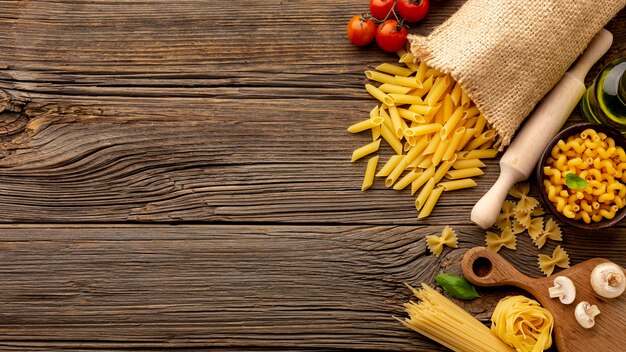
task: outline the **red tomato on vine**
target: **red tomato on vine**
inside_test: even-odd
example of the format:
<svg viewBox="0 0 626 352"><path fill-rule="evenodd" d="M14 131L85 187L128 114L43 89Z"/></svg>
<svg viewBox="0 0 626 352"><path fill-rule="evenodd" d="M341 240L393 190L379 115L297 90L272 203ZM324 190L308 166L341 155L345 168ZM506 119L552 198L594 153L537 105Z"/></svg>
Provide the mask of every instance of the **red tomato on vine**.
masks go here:
<svg viewBox="0 0 626 352"><path fill-rule="evenodd" d="M405 46L407 39L407 35L408 33L406 27L402 26L395 20L387 20L378 26L376 33L376 41L379 47L383 50L389 52L394 52L399 50Z"/></svg>
<svg viewBox="0 0 626 352"><path fill-rule="evenodd" d="M374 22L371 18L367 18L367 16L361 16L357 15L352 18L349 22L347 28L347 35L350 41L354 44L358 46L363 46L371 43L374 38L376 30L376 26Z"/></svg>

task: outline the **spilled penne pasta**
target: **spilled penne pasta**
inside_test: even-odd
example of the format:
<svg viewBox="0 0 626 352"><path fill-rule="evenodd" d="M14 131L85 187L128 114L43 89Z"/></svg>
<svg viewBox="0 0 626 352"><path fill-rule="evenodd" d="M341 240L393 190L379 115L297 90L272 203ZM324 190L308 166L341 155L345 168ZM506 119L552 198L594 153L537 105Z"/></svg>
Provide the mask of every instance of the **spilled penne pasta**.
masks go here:
<svg viewBox="0 0 626 352"><path fill-rule="evenodd" d="M397 190L410 189L411 195L416 195L415 204L419 219L429 216L443 192L476 187L475 177L482 175L485 165L480 159L495 158L498 152L493 146L496 131L489 127L485 118L461 87L451 76L429 67L424 62L414 62L413 56L401 49L399 63L383 63L364 73L371 82L365 85L367 92L378 101L378 105L372 109L367 119L356 122L347 129L353 133L371 130L373 141L355 150L352 157L352 162L378 151L382 139L396 152L386 158L377 156L371 157L368 161L362 187L363 191L371 187L375 177L384 177L385 186Z"/></svg>

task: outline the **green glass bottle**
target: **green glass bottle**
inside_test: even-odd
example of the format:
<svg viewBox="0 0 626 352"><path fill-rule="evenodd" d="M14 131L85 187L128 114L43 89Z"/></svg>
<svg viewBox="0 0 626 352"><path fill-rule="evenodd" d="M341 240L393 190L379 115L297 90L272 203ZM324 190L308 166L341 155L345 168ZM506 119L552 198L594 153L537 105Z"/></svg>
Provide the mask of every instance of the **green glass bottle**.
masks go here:
<svg viewBox="0 0 626 352"><path fill-rule="evenodd" d="M612 62L602 69L598 76L584 94L580 102L581 112L586 119L591 122L607 125L616 128L626 135L626 56Z"/></svg>

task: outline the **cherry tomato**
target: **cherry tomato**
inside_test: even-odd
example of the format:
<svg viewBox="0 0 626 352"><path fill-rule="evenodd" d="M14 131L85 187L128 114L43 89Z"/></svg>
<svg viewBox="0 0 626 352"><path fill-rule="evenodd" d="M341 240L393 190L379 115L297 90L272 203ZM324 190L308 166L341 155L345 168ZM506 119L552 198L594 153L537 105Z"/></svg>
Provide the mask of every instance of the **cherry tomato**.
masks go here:
<svg viewBox="0 0 626 352"><path fill-rule="evenodd" d="M396 20L388 20L379 25L376 32L376 41L379 47L383 50L389 52L394 52L399 50L405 46L407 39L407 29L399 24Z"/></svg>
<svg viewBox="0 0 626 352"><path fill-rule="evenodd" d="M406 21L411 22L416 22L422 20L426 15L428 11L429 7L429 0L399 0L397 5L397 9L399 13Z"/></svg>
<svg viewBox="0 0 626 352"><path fill-rule="evenodd" d="M371 43L374 38L376 30L376 26L374 22L371 18L365 18L362 16L357 15L352 18L349 22L347 28L347 35L350 41L354 44L358 46L363 46Z"/></svg>
<svg viewBox="0 0 626 352"><path fill-rule="evenodd" d="M385 19L393 7L396 0L370 0L370 11L373 17L377 18L377 19L381 20Z"/></svg>

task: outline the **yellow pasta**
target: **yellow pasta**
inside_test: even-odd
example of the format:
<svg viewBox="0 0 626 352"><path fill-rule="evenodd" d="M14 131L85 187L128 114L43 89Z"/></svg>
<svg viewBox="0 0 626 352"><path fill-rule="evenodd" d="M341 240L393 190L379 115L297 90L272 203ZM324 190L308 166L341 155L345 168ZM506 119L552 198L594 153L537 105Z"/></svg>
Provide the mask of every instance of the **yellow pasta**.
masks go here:
<svg viewBox="0 0 626 352"><path fill-rule="evenodd" d="M452 181L442 182L437 185L442 187L444 191L449 191L462 189L476 187L477 185L475 181L470 178L465 178L467 179L461 179Z"/></svg>
<svg viewBox="0 0 626 352"><path fill-rule="evenodd" d="M549 199L560 213L569 218L590 223L614 218L618 211L625 206L622 195L624 187L623 172L626 167L626 163L621 157L624 153L623 147L616 145L613 139L590 128L569 137L565 140L559 140L552 149L549 157L542 170L546 176L543 185ZM570 172L587 181L587 186L580 190L567 187L566 180Z"/></svg>
<svg viewBox="0 0 626 352"><path fill-rule="evenodd" d="M374 179L374 177L379 158L379 156L374 156L368 160L364 177L361 189L361 191L364 191L368 189L372 186Z"/></svg>
<svg viewBox="0 0 626 352"><path fill-rule="evenodd" d="M486 231L486 244L487 248L497 253L503 246L512 250L516 250L516 237L509 226L502 231L500 236L492 232Z"/></svg>
<svg viewBox="0 0 626 352"><path fill-rule="evenodd" d="M380 140L377 140L355 150L354 151L352 155L351 161L353 162L365 156L377 151L379 148L380 144Z"/></svg>
<svg viewBox="0 0 626 352"><path fill-rule="evenodd" d="M384 119L380 116L376 116L376 117L368 119L352 125L348 128L348 131L352 133L356 133L379 126L383 123Z"/></svg>
<svg viewBox="0 0 626 352"><path fill-rule="evenodd" d="M420 302L409 302L404 305L409 317L403 320L398 319L407 327L455 351L472 352L516 352L502 341L485 325L451 301L426 284L422 284L422 288L418 290L407 285Z"/></svg>
<svg viewBox="0 0 626 352"><path fill-rule="evenodd" d="M465 178L469 178L482 175L484 174L482 170L479 168L464 168L466 169L461 169L451 170L446 173L445 176L447 179L452 179L452 180Z"/></svg>
<svg viewBox="0 0 626 352"><path fill-rule="evenodd" d="M546 276L550 276L554 270L556 266L563 268L569 268L569 257L567 253L558 245L553 252L552 256L541 254L538 255L539 261L539 265L541 270Z"/></svg>
<svg viewBox="0 0 626 352"><path fill-rule="evenodd" d="M491 331L503 341L519 352L541 352L549 348L552 344L552 332L554 324L554 320L552 314L546 309L540 306L538 302L523 296L507 296L498 303L492 315L492 319Z"/></svg>
<svg viewBox="0 0 626 352"><path fill-rule="evenodd" d="M514 214L515 207L515 203L508 200L504 200L501 210L496 220L495 225L502 230L504 230L507 228L511 228L512 224L511 222L511 218Z"/></svg>
<svg viewBox="0 0 626 352"><path fill-rule="evenodd" d="M557 241L562 241L562 234L559 226L553 219L549 219L543 228L539 228L529 229L529 234L535 245L540 249L542 248L548 238Z"/></svg>
<svg viewBox="0 0 626 352"><path fill-rule="evenodd" d="M412 72L411 70L404 67L393 65L388 63L384 63L377 66L376 69L378 71L390 74L404 76L404 77L409 76Z"/></svg>
<svg viewBox="0 0 626 352"><path fill-rule="evenodd" d="M387 177L396 166L404 157L405 156L399 155L392 155L388 160L375 176L380 177Z"/></svg>
<svg viewBox="0 0 626 352"><path fill-rule="evenodd" d="M473 167L480 168L485 167L485 164L479 159L467 159L465 160L457 160L452 166L452 168L456 169L475 168Z"/></svg>
<svg viewBox="0 0 626 352"><path fill-rule="evenodd" d="M529 196L530 189L530 185L527 183L519 183L509 190L509 195L510 195L520 200L519 201L516 206L517 210L522 211L530 211L540 203L534 198Z"/></svg>
<svg viewBox="0 0 626 352"><path fill-rule="evenodd" d="M427 245L430 251L437 257L439 257L443 250L444 246L447 246L453 248L458 248L458 239L456 234L450 226L446 226L442 231L441 236L431 235L425 237Z"/></svg>
<svg viewBox="0 0 626 352"><path fill-rule="evenodd" d="M398 50L399 63L378 65L374 70L365 71L366 77L377 83L366 83L366 90L380 102L370 111L369 118L351 125L348 130L354 133L371 130L373 142L353 152L355 160L377 150L382 139L398 154L389 159L375 176L385 177L385 186L401 190L411 185L411 195L418 194L415 201L419 219L428 216L444 190L449 191L477 186L472 177L483 173L479 169L486 165L478 159L495 157L497 152L492 146L495 133L488 125L477 107L462 89L449 75L429 67L423 62L413 63L413 56L405 50ZM589 217L604 215L612 216L612 208L599 205ZM363 189L373 186L368 181L371 177L369 173L364 178ZM626 198L626 188L612 187L622 193L619 202ZM445 175L459 179L440 183ZM591 192L600 192L599 188L591 186ZM619 171L623 176L625 167ZM571 164L580 165L579 161Z"/></svg>
<svg viewBox="0 0 626 352"><path fill-rule="evenodd" d="M406 94L410 92L412 88L393 84L385 83L378 87L382 92L387 93L402 94Z"/></svg>
<svg viewBox="0 0 626 352"><path fill-rule="evenodd" d="M431 166L424 170L421 175L412 182L411 195L415 194L417 190L421 188L424 185L434 176L435 172L435 168L432 164ZM431 187L431 191L434 186L434 180L433 183ZM423 204L424 199L423 201L419 202L419 204ZM416 201L416 209L418 203Z"/></svg>
<svg viewBox="0 0 626 352"><path fill-rule="evenodd" d="M424 204L418 215L418 219L424 218L429 216L434 208L434 207L441 195L443 191L443 187L436 187L432 191L428 197L428 198Z"/></svg>

